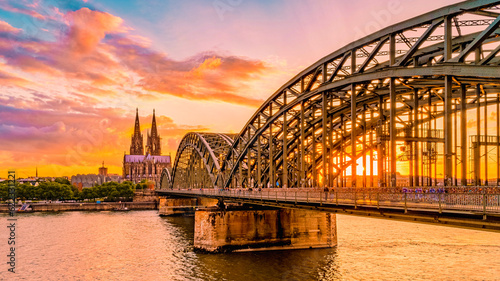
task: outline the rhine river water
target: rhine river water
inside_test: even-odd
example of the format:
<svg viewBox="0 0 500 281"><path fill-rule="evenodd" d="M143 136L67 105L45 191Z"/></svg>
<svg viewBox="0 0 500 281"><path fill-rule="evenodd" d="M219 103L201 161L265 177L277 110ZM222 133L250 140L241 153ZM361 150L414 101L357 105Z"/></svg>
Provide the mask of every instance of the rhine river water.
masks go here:
<svg viewBox="0 0 500 281"><path fill-rule="evenodd" d="M500 233L486 232L467 229L341 215L337 215L338 247L331 249L252 252L221 254L198 253L193 251L193 217L178 217L160 218L155 211L133 211L129 212L79 212L18 214L16 234L16 275L7 272L6 255L8 250L6 226L2 226L0 232L1 273L0 280L240 280L270 280L500 280ZM0 221L7 225L7 216L2 213Z"/></svg>

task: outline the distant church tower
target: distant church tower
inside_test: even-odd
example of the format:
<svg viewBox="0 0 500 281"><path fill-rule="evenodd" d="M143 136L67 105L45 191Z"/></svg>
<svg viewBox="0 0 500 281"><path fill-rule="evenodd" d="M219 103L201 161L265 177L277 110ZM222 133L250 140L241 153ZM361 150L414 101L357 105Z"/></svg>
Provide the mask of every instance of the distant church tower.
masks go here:
<svg viewBox="0 0 500 281"><path fill-rule="evenodd" d="M146 153L152 155L161 155L161 140L160 135L159 135L157 130L155 114L155 110L153 108L152 126L150 135L148 131L146 149Z"/></svg>
<svg viewBox="0 0 500 281"><path fill-rule="evenodd" d="M138 109L137 107L136 112L136 113L134 133L132 136L130 150L130 155L144 155L143 144L143 136L141 133L139 119L138 113Z"/></svg>

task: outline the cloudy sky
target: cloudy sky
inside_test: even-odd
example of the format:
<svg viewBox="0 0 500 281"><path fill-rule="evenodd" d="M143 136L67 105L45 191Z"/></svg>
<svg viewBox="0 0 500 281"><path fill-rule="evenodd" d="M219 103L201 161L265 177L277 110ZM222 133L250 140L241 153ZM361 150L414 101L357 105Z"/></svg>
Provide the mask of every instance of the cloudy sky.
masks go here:
<svg viewBox="0 0 500 281"><path fill-rule="evenodd" d="M424 0L414 1L392 0L309 0L192 0L188 1L144 0L0 0L0 178L5 178L9 169L16 169L19 177L33 176L37 166L40 176L69 176L80 173L95 173L103 160L112 173L121 173L123 155L129 148L134 122L135 108L139 109L141 128L145 132L150 126L152 112L155 108L164 153L174 155L182 136L189 131L238 132L263 101L298 72L322 57L351 42L378 29L459 1L453 0Z"/></svg>

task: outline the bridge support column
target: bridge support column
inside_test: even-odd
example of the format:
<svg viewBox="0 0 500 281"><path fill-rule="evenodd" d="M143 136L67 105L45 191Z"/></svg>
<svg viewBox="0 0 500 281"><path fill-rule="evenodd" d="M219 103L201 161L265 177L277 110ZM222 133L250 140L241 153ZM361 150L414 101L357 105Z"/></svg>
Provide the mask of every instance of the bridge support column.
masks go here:
<svg viewBox="0 0 500 281"><path fill-rule="evenodd" d="M218 202L218 199L202 198L175 198L159 197L159 207L158 212L160 216L166 216L189 215L195 215L195 209L198 207L216 206Z"/></svg>
<svg viewBox="0 0 500 281"><path fill-rule="evenodd" d="M390 77L390 82L389 88L390 94L390 118L389 125L390 143L389 141L390 149L390 172L391 178L390 187L396 187L397 177L396 179L397 169L396 140L396 91L395 78Z"/></svg>
<svg viewBox="0 0 500 281"><path fill-rule="evenodd" d="M307 210L285 209L256 209L222 210L211 208L197 210L195 216L195 224L194 247L200 250L211 252L241 251L270 249L275 250L289 249L322 248L333 247L337 245L336 224L336 214Z"/></svg>
<svg viewBox="0 0 500 281"><path fill-rule="evenodd" d="M386 172L384 168L385 156L385 143L382 139L382 135L384 130L384 120L385 122L384 113L384 101L382 95L379 98L379 117L377 133L377 162L378 168L377 166L378 174L378 187L385 187L386 181L385 182L386 175L385 177Z"/></svg>
<svg viewBox="0 0 500 281"><path fill-rule="evenodd" d="M481 91L479 83L476 87L476 97L477 101L476 116L476 128L477 138L476 143L477 147L474 147L474 143L472 144L473 148L473 154L474 184L477 185L481 185L480 168L480 148L479 144L481 132L480 119L480 105Z"/></svg>
<svg viewBox="0 0 500 281"><path fill-rule="evenodd" d="M460 124L460 135L461 157L461 184L465 186L467 183L467 107L466 90L467 92L466 86L462 84L460 88L461 98L461 111L460 115L461 119Z"/></svg>
<svg viewBox="0 0 500 281"><path fill-rule="evenodd" d="M452 77L448 75L445 78L445 84L444 107L444 129L445 133L444 140L445 140L444 147L445 152L444 171L444 185L448 186L452 185L453 171L452 162L453 150L452 152L453 144L453 138L452 115Z"/></svg>
<svg viewBox="0 0 500 281"><path fill-rule="evenodd" d="M356 92L356 88L355 84L351 84L351 187L357 187L357 167L356 158L357 146L356 142L357 138L356 129L356 97L357 93ZM354 57L354 53L352 58L354 61L355 55Z"/></svg>
<svg viewBox="0 0 500 281"><path fill-rule="evenodd" d="M416 186L420 186L419 175L419 167L422 165L419 160L419 154L421 149L419 149L419 142L415 142L414 145L414 151L412 151L412 153L414 157L412 157L412 161L414 161L414 185ZM414 116L413 133L414 137L418 138L420 137L418 124L419 122L419 96L418 89L414 89Z"/></svg>

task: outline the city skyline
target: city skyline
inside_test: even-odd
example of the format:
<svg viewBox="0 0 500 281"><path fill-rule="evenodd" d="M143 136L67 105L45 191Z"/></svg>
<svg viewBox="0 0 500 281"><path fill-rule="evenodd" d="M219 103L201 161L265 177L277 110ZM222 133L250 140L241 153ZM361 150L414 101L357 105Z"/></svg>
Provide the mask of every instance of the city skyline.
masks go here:
<svg viewBox="0 0 500 281"><path fill-rule="evenodd" d="M63 4L56 1L5 1L0 4L0 76L2 83L0 114L0 172L5 176L8 169L16 169L21 177L34 175L36 166L40 176L68 176L93 172L102 161L106 162L111 173L121 174L123 151L128 150L136 106L139 110L143 133L147 130L155 107L159 132L162 136L163 155L175 154L178 143L187 131L208 131L237 133L253 113L274 91L300 71L325 55L357 39L384 27L458 1L424 1L417 7L402 1L361 1L354 3L327 1L317 1L312 5L299 1L284 2L278 1L200 1L185 3L156 1L145 5L138 1L94 1L88 0Z"/></svg>

